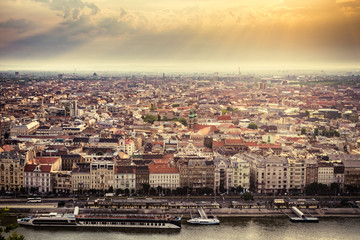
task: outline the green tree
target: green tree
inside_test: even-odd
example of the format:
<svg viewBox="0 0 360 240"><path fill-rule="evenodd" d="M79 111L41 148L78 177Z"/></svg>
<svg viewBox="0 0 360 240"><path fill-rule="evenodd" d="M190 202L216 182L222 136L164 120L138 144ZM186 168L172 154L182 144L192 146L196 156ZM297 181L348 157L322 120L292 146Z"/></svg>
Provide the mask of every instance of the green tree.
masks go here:
<svg viewBox="0 0 360 240"><path fill-rule="evenodd" d="M181 106L178 104L172 104L172 106L173 108Z"/></svg>
<svg viewBox="0 0 360 240"><path fill-rule="evenodd" d="M150 191L150 195L156 195L156 189L152 187L152 189L151 187L149 193Z"/></svg>
<svg viewBox="0 0 360 240"><path fill-rule="evenodd" d="M306 129L305 128L301 128L301 135L306 135Z"/></svg>
<svg viewBox="0 0 360 240"><path fill-rule="evenodd" d="M319 135L319 130L320 129L316 128L314 130L314 135L315 137Z"/></svg>
<svg viewBox="0 0 360 240"><path fill-rule="evenodd" d="M148 183L143 183L142 185L143 193L145 194L149 194L150 186Z"/></svg>
<svg viewBox="0 0 360 240"><path fill-rule="evenodd" d="M243 192L243 187L239 185L239 187L238 185L236 189L237 193L239 193Z"/></svg>
<svg viewBox="0 0 360 240"><path fill-rule="evenodd" d="M245 192L242 196L242 197L245 201L249 201L254 200L253 195L249 192Z"/></svg>
<svg viewBox="0 0 360 240"><path fill-rule="evenodd" d="M157 116L149 115L150 114L146 115L143 119L145 123L146 122L152 124L158 119Z"/></svg>
<svg viewBox="0 0 360 240"><path fill-rule="evenodd" d="M250 123L248 126L249 129L258 129L258 128L257 124L253 123Z"/></svg>
<svg viewBox="0 0 360 240"><path fill-rule="evenodd" d="M179 120L178 120L182 125L187 126L187 122L185 118L179 118Z"/></svg>
<svg viewBox="0 0 360 240"><path fill-rule="evenodd" d="M25 238L22 234L18 234L18 233L14 231L18 226L18 224L8 224L8 225L0 227L0 240L25 240ZM0 219L4 219L6 217L6 213L10 210L7 208L3 209L0 209Z"/></svg>

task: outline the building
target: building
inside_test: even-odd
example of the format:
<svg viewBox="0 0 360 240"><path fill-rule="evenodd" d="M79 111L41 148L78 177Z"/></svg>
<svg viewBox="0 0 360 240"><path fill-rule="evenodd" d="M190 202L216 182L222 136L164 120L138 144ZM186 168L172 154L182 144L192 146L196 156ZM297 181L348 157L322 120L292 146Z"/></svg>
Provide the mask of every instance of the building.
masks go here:
<svg viewBox="0 0 360 240"><path fill-rule="evenodd" d="M287 192L291 184L289 184L288 169L288 160L284 157L279 157L274 155L270 155L264 159L263 165L264 171L264 185L259 186L258 191L260 193L264 193L283 194Z"/></svg>
<svg viewBox="0 0 360 240"><path fill-rule="evenodd" d="M136 166L136 190L139 191L141 189L143 189L144 185L149 185L149 170L148 166Z"/></svg>
<svg viewBox="0 0 360 240"><path fill-rule="evenodd" d="M245 190L243 191L248 191L250 188L250 165L248 161L235 155L231 159L232 168L233 172L233 176L232 187L236 188L240 186Z"/></svg>
<svg viewBox="0 0 360 240"><path fill-rule="evenodd" d="M233 169L232 164L229 158L223 157L217 157L213 159L214 163L214 167L215 165L214 174L215 174L214 179L214 192L217 193L221 193L228 192L233 185Z"/></svg>
<svg viewBox="0 0 360 240"><path fill-rule="evenodd" d="M53 187L51 176L52 165L50 164L38 164L34 163L36 164L27 164L26 163L24 173L25 171L25 188L30 192L40 192L44 193L52 192L53 188L52 185Z"/></svg>
<svg viewBox="0 0 360 240"><path fill-rule="evenodd" d="M306 179L305 184L308 185L312 183L317 183L318 181L318 164L316 160L314 159L306 159Z"/></svg>
<svg viewBox="0 0 360 240"><path fill-rule="evenodd" d="M72 179L71 172L69 171L55 171L51 173L51 174L53 186L53 191L56 193L70 193L72 190Z"/></svg>
<svg viewBox="0 0 360 240"><path fill-rule="evenodd" d="M214 189L214 179L215 175L214 172L215 168L213 160L208 160L202 157L193 158L185 158L178 161L178 166L180 173L180 187L188 187L193 189L193 191L197 191L202 188L209 188Z"/></svg>
<svg viewBox="0 0 360 240"><path fill-rule="evenodd" d="M62 167L60 168L64 171L71 171L74 165L75 165L82 162L82 156L79 154L63 154L65 155L61 155L62 163Z"/></svg>
<svg viewBox="0 0 360 240"><path fill-rule="evenodd" d="M304 162L300 160L293 158L288 158L288 174L287 172L288 180L288 186L287 188L290 192L295 193L303 193L305 188L306 180L306 167Z"/></svg>
<svg viewBox="0 0 360 240"><path fill-rule="evenodd" d="M77 100L65 100L60 103L62 104L65 111L65 116L76 117L78 116L78 113Z"/></svg>
<svg viewBox="0 0 360 240"><path fill-rule="evenodd" d="M72 191L76 193L82 193L86 191L90 190L91 186L90 181L90 164L88 163L78 163L75 168L73 168L71 173L72 185Z"/></svg>
<svg viewBox="0 0 360 240"><path fill-rule="evenodd" d="M90 164L90 189L93 189L105 191L109 189L110 187L114 188L114 163L111 161L95 161Z"/></svg>
<svg viewBox="0 0 360 240"><path fill-rule="evenodd" d="M329 186L334 182L334 167L332 163L330 163L320 162L318 165L318 183L325 184Z"/></svg>
<svg viewBox="0 0 360 240"><path fill-rule="evenodd" d="M345 189L349 191L352 190L360 189L360 161L358 160L345 160L343 161L344 167L344 181Z"/></svg>
<svg viewBox="0 0 360 240"><path fill-rule="evenodd" d="M167 164L150 164L149 167L149 181L150 187L156 188L160 186L164 189L169 189L174 190L179 187L180 187L180 176L179 171L177 168L168 166Z"/></svg>
<svg viewBox="0 0 360 240"><path fill-rule="evenodd" d="M114 180L114 188L117 189L121 189L123 190L128 189L130 193L131 192L135 192L136 188L136 167L134 166L117 166L115 167Z"/></svg>
<svg viewBox="0 0 360 240"><path fill-rule="evenodd" d="M14 151L10 151L12 152L1 152L0 155L0 189L3 191L14 191L19 190L25 186L24 177L24 171L25 159L18 153Z"/></svg>
<svg viewBox="0 0 360 240"><path fill-rule="evenodd" d="M12 136L29 135L30 135L36 132L37 128L40 126L39 122L35 121L34 121L27 124L20 125L16 125L12 127L11 127L10 131L10 135Z"/></svg>

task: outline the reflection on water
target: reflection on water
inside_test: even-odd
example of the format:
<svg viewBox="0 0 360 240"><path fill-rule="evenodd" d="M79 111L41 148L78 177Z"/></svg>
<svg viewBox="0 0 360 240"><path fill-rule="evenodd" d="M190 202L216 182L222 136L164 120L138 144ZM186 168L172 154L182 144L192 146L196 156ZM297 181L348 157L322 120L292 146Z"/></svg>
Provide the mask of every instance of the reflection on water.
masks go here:
<svg viewBox="0 0 360 240"><path fill-rule="evenodd" d="M320 219L320 223L292 223L288 218L221 218L221 224L214 226L198 226L190 225L183 221L183 229L175 231L167 229L127 229L93 228L83 228L79 227L71 228L56 228L58 227L44 228L20 227L17 231L23 234L27 240L39 240L43 239L66 240L74 239L79 240L110 240L115 239L138 240L194 240L205 240L210 239L231 240L264 239L268 240L291 239L301 240L304 239L308 240L327 239L360 239L360 218L342 218Z"/></svg>

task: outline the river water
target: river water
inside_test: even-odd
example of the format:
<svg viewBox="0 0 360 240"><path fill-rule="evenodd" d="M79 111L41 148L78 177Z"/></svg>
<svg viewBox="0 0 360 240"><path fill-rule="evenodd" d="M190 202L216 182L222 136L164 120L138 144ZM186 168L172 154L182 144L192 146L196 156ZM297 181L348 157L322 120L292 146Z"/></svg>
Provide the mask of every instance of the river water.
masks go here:
<svg viewBox="0 0 360 240"><path fill-rule="evenodd" d="M320 219L320 223L293 223L287 218L227 218L221 219L221 224L217 226L197 226L189 225L184 221L182 229L178 231L158 230L147 230L139 229L135 230L113 229L100 229L78 228L74 229L58 228L46 228L42 229L27 227L19 227L16 231L24 235L27 240L39 240L43 239L50 240L111 240L115 239L128 240L201 240L213 239L222 240L232 239L240 240L255 239L278 240L282 239L297 240L305 239L308 240L314 239L319 240L337 239L346 240L360 240L360 218L338 218Z"/></svg>

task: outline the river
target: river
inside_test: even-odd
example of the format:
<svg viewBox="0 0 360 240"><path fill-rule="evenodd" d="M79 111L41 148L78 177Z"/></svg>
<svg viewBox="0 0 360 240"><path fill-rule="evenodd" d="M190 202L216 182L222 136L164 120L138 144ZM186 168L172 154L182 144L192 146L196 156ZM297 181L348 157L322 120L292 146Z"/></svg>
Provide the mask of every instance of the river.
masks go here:
<svg viewBox="0 0 360 240"><path fill-rule="evenodd" d="M292 223L289 219L285 218L223 218L220 225L216 226L197 226L189 225L184 222L181 231L155 230L145 230L141 229L133 230L109 229L86 229L78 228L74 229L58 228L43 228L43 229L27 227L19 227L16 231L24 235L27 240L74 240L110 240L114 239L131 240L196 240L217 239L222 240L233 239L239 240L264 239L269 240L290 239L288 240L296 239L317 240L322 239L326 240L337 239L345 240L360 239L360 218L321 218L319 223Z"/></svg>

